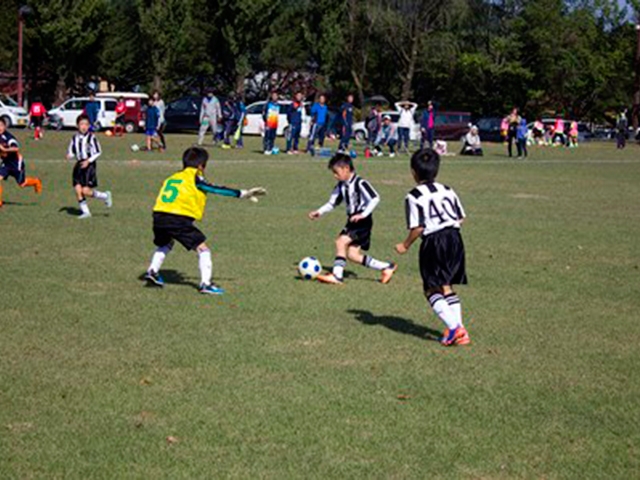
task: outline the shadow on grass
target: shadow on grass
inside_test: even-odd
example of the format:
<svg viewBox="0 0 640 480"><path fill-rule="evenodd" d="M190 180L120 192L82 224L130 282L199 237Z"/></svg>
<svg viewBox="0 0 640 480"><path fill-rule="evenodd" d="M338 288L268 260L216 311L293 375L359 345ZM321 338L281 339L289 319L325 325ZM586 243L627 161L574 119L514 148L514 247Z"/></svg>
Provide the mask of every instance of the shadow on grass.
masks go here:
<svg viewBox="0 0 640 480"><path fill-rule="evenodd" d="M64 212L68 214L69 215L75 216L79 216L81 214L81 210L75 207L62 207L58 210L59 214L60 212Z"/></svg>
<svg viewBox="0 0 640 480"><path fill-rule="evenodd" d="M200 284L194 282L190 280L182 273L176 270L165 270L161 270L161 275L164 280L165 284L182 285L189 286L198 289ZM138 278L140 280L145 282L145 286L149 288L156 288L158 287L146 281L145 277L146 273L142 273Z"/></svg>
<svg viewBox="0 0 640 480"><path fill-rule="evenodd" d="M344 270L343 277L344 279L348 279L353 278L358 279L358 274L352 271L348 270ZM300 274L296 272L294 279L300 281L308 281L307 279L303 278ZM327 270L325 268L326 272L331 273L331 269ZM296 266L296 270L297 268L297 264L293 264Z"/></svg>
<svg viewBox="0 0 640 480"><path fill-rule="evenodd" d="M5 206L32 206L39 205L35 202L20 202L4 201L3 204Z"/></svg>
<svg viewBox="0 0 640 480"><path fill-rule="evenodd" d="M353 309L347 312L353 314L356 320L365 325L372 325L370 326L380 325L395 332L403 334L410 335L423 339L433 341L440 341L441 333L436 330L415 323L411 320L399 317L385 315L379 316L375 315L369 311Z"/></svg>

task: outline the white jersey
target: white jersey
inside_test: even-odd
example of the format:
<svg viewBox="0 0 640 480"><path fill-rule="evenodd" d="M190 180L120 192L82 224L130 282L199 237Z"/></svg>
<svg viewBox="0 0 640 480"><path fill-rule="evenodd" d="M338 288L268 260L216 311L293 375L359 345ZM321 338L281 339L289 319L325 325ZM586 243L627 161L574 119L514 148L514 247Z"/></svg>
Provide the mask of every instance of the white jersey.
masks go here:
<svg viewBox="0 0 640 480"><path fill-rule="evenodd" d="M345 203L348 217L359 214L365 217L370 216L380 201L379 195L373 188L370 183L354 173L349 180L339 182L335 187L328 202L318 209L321 215L328 213L343 202Z"/></svg>
<svg viewBox="0 0 640 480"><path fill-rule="evenodd" d="M91 131L84 134L77 132L72 138L69 144L67 153L68 157L75 157L78 162L88 160L92 163L101 155L101 148L96 136Z"/></svg>
<svg viewBox="0 0 640 480"><path fill-rule="evenodd" d="M406 220L408 229L424 227L423 236L448 228L460 228L460 221L466 216L459 199L454 190L447 186L435 182L426 184L420 184L407 194L405 198Z"/></svg>

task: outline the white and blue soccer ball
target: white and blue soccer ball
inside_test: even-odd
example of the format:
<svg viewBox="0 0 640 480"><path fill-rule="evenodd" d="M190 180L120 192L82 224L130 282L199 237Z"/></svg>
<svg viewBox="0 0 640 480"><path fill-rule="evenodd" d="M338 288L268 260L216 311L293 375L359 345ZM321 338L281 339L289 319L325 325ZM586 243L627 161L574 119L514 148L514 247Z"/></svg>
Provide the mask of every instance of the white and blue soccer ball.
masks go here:
<svg viewBox="0 0 640 480"><path fill-rule="evenodd" d="M304 279L309 280L315 279L321 272L322 268L320 262L314 257L306 257L300 261L298 266L298 270L300 274Z"/></svg>

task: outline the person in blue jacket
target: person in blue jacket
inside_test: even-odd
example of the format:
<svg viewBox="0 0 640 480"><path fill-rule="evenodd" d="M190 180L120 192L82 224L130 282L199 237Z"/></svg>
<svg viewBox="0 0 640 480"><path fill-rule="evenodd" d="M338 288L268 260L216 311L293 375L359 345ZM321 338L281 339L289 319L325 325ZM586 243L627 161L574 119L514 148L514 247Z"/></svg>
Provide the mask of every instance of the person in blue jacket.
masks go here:
<svg viewBox="0 0 640 480"><path fill-rule="evenodd" d="M328 120L328 108L326 104L326 95L321 94L317 102L314 103L311 109L311 128L306 150L313 155L315 152L315 143L317 139L321 149L324 145L324 141L326 133Z"/></svg>
<svg viewBox="0 0 640 480"><path fill-rule="evenodd" d="M354 107L353 103L354 99L353 95L349 94L346 99L346 102L342 104L340 111L340 115L342 123L340 138L339 150L348 151L352 133L352 129L354 114Z"/></svg>
<svg viewBox="0 0 640 480"><path fill-rule="evenodd" d="M99 129L98 120L100 109L101 108L100 103L96 101L94 93L90 92L89 96L89 100L85 107L84 112L88 118L90 123L90 131L92 132Z"/></svg>
<svg viewBox="0 0 640 480"><path fill-rule="evenodd" d="M236 117L238 118L236 130L234 134L234 139L236 143L236 148L243 148L243 131L244 123L246 115L246 108L245 104L240 95L237 95L236 99L235 104Z"/></svg>
<svg viewBox="0 0 640 480"><path fill-rule="evenodd" d="M296 92L293 102L289 106L287 112L287 119L289 126L287 133L286 152L289 154L299 154L299 141L301 134L304 108L303 96L301 92Z"/></svg>

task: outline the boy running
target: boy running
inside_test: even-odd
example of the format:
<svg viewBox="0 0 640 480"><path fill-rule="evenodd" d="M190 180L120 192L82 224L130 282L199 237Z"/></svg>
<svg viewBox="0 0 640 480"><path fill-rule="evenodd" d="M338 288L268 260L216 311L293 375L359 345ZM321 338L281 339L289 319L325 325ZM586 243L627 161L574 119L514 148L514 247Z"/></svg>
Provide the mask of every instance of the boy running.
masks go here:
<svg viewBox="0 0 640 480"><path fill-rule="evenodd" d="M398 266L392 262L380 261L361 252L369 250L372 226L372 213L380 201L380 197L370 184L356 174L351 157L342 153L337 153L329 162L328 166L338 183L335 187L328 202L318 209L307 214L311 220L315 220L329 212L344 201L347 212L347 224L340 233L336 241L336 255L332 273L317 276L319 282L339 285L343 284L344 270L348 259L353 262L382 272L380 280L383 284L389 283Z"/></svg>
<svg viewBox="0 0 640 480"><path fill-rule="evenodd" d="M198 253L201 278L199 292L203 294L223 295L224 290L212 282L212 263L210 250L205 242L207 237L193 223L203 218L208 193L237 198L246 198L257 202L257 196L266 195L266 190L262 188L255 188L247 190L236 190L207 183L203 175L208 159L208 153L200 147L193 147L186 150L183 155L183 169L166 179L158 195L153 211L153 222L154 242L157 248L153 256L145 277L149 284L161 287L165 286L159 271L167 255L172 249L176 240L188 250L194 250Z"/></svg>
<svg viewBox="0 0 640 480"><path fill-rule="evenodd" d="M98 199L103 201L109 209L112 205L112 196L110 191L101 192L94 188L98 186L96 160L101 154L101 150L100 145L95 135L90 130L91 126L89 118L82 113L77 120L78 131L72 138L69 144L67 154L67 159L70 160L76 159L76 163L73 170L72 181L81 213L77 219L86 219L92 216L87 203L87 197Z"/></svg>
<svg viewBox="0 0 640 480"><path fill-rule="evenodd" d="M6 130L6 124L4 119L0 117L0 207L4 206L2 196L3 191L2 182L10 177L14 177L16 181L21 188L32 187L38 195L42 189L42 184L41 180L35 177L26 177L26 167L23 159L19 152L20 146L16 139L11 133Z"/></svg>
<svg viewBox="0 0 640 480"><path fill-rule="evenodd" d="M47 112L39 97L36 97L34 102L31 106L29 113L31 122L34 128L34 139L38 140L44 137L43 129L44 118L45 118Z"/></svg>
<svg viewBox="0 0 640 480"><path fill-rule="evenodd" d="M440 156L429 148L414 153L411 159L411 171L417 186L409 192L405 199L406 216L409 233L404 242L397 244L395 248L399 254L405 254L416 240L422 236L419 260L419 266L423 282L424 293L436 315L444 322L447 328L441 340L443 346L470 344L470 338L462 323L461 306L459 298L452 288L453 284L467 284L464 246L460 232L460 225L466 215L456 194L451 188L435 182L439 170Z"/></svg>

